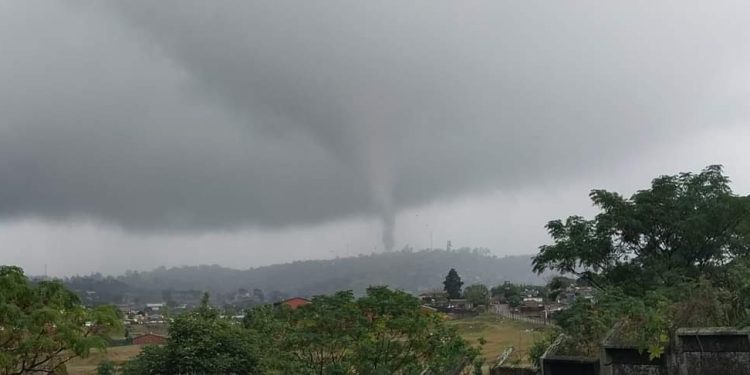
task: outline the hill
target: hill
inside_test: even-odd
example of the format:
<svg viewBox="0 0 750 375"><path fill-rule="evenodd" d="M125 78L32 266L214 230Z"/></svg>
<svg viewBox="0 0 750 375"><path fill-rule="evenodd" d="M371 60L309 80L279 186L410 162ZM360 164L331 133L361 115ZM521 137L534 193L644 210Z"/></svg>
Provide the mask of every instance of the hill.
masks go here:
<svg viewBox="0 0 750 375"><path fill-rule="evenodd" d="M444 277L450 268L456 268L466 285L477 282L493 285L506 281L517 283L542 284L545 280L531 271L530 255L497 257L490 255L486 249L461 249L452 251L441 250L403 251L324 260L309 260L242 270L231 269L215 265L191 266L168 268L161 267L147 272L128 272L116 279L134 289L143 291L186 290L199 290L222 294L234 292L241 288L247 290L260 289L267 294L272 291L287 295L309 296L350 289L360 294L370 285L384 285L413 292L441 288Z"/></svg>

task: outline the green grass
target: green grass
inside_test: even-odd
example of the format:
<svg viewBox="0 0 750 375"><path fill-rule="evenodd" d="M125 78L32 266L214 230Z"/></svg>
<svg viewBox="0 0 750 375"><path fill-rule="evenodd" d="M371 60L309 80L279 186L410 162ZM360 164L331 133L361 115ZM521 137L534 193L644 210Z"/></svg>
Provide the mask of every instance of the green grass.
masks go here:
<svg viewBox="0 0 750 375"><path fill-rule="evenodd" d="M536 339L540 338L547 329L546 327L508 319L489 313L478 315L479 316L449 320L448 324L456 327L460 335L473 344L477 344L480 337L484 338L486 342L482 349L482 353L488 363L494 363L507 347L512 346L514 349L509 362L524 364L530 364L527 355L529 349Z"/></svg>
<svg viewBox="0 0 750 375"><path fill-rule="evenodd" d="M118 366L122 364L126 361L138 355L141 351L141 346L130 345L128 346L111 347L104 351L94 351L86 358L76 358L71 360L67 365L67 370L69 375L89 375L96 374L96 368L102 361L107 360L114 362Z"/></svg>

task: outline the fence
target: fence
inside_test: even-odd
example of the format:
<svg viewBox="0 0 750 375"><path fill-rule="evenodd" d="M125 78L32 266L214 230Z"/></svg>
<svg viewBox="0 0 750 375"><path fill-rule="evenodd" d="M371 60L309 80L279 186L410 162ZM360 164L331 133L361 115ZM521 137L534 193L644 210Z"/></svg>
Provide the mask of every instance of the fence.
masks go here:
<svg viewBox="0 0 750 375"><path fill-rule="evenodd" d="M546 318L547 315L545 311L544 315L545 317L535 317L521 314L514 312L507 308L507 305L493 305L493 312L498 315L499 315L508 319L526 322L534 324L543 325L548 325L552 323Z"/></svg>

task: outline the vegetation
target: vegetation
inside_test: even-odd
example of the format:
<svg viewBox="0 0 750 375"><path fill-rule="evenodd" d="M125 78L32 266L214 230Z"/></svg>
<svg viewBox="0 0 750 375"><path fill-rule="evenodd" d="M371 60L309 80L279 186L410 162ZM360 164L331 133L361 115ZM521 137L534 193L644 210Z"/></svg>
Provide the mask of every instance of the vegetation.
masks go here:
<svg viewBox="0 0 750 375"><path fill-rule="evenodd" d="M0 374L5 375L62 371L69 360L78 356L86 357L94 347L100 349L106 347L108 334L121 328L116 310L109 306L101 306L95 309L86 309L75 294L64 288L60 282L52 281L31 282L19 267L7 266L0 266Z"/></svg>
<svg viewBox="0 0 750 375"><path fill-rule="evenodd" d="M747 224L750 217L748 199L734 195L720 166L710 166L698 174L686 173L655 178L649 189L639 191L627 199L616 193L594 189L590 195L594 204L602 210L593 220L587 220L579 216L548 222L547 228L554 241L552 245L544 245L533 260L534 270L540 272L550 269L582 277L599 290L595 301L579 300L558 318L558 322L565 333L572 337L568 350L594 354L598 340L616 323L621 324L621 338L647 350L654 357L659 357L676 327L742 324L747 318L750 305L750 238Z"/></svg>
<svg viewBox="0 0 750 375"><path fill-rule="evenodd" d="M100 363L97 367L97 375L115 375L116 373L116 367L115 365L112 361L106 360Z"/></svg>
<svg viewBox="0 0 750 375"><path fill-rule="evenodd" d="M490 294L489 289L485 285L481 284L473 284L465 288L464 293L464 297L475 306L483 305L485 306L489 304Z"/></svg>
<svg viewBox="0 0 750 375"><path fill-rule="evenodd" d="M357 295L363 295L370 285L388 285L395 289L419 292L433 288L444 280L446 269L455 268L471 278L463 281L488 285L495 285L505 280L526 284L544 284L544 278L536 275L531 269L531 255L500 257L489 256L483 249L430 250L414 251L409 249L393 252L327 260L309 260L244 270L237 270L214 266L201 266L170 268L160 268L147 272L129 272L115 279L128 287L122 290L122 285L102 278L91 277L76 280L75 289L81 291L96 291L98 295L140 297L141 301L164 299L164 290L182 291L193 290L210 292L215 301L222 301L223 296L236 292L240 289L256 290L264 295L264 302L273 302L293 296L309 296L334 293L339 290L351 290ZM106 287L116 287L116 292L108 293ZM176 294L172 293L171 298L178 299ZM103 302L119 302L103 299Z"/></svg>
<svg viewBox="0 0 750 375"><path fill-rule="evenodd" d="M461 290L463 283L460 277L454 268L451 268L443 282L444 290L447 294L449 299L457 299L461 298Z"/></svg>
<svg viewBox="0 0 750 375"><path fill-rule="evenodd" d="M90 375L98 373L98 368L105 362L109 362L113 364L117 370L126 362L141 353L143 347L136 345L128 345L124 346L110 346L104 351L92 351L88 357L84 358L79 357L72 359L66 364L67 374L72 375ZM116 374L121 374L121 371L115 371Z"/></svg>
<svg viewBox="0 0 750 375"><path fill-rule="evenodd" d="M489 363L495 360L509 347L514 347L511 361L518 364L529 364L528 355L534 344L547 335L550 330L549 326L541 326L525 322L507 319L495 314L487 313L474 316L468 316L463 318L450 320L446 322L449 326L456 328L458 333L466 340L470 342L483 342L481 349L481 357L486 358Z"/></svg>
<svg viewBox="0 0 750 375"><path fill-rule="evenodd" d="M491 289L491 295L494 297L498 297L507 303L511 307L518 307L522 302L522 292L524 291L524 287L522 285L518 285L508 282L506 282Z"/></svg>
<svg viewBox="0 0 750 375"><path fill-rule="evenodd" d="M421 310L419 300L406 293L382 287L368 288L366 295L357 299L348 290L331 295L314 297L312 303L293 310L283 305L279 307L262 306L249 311L242 325L222 317L206 305L197 311L177 317L170 331L170 338L164 347L147 347L145 351L123 367L123 374L231 373L244 374L260 373L279 374L419 374L428 369L433 373L447 373L464 364L470 364L478 357L479 351L459 336L454 328L446 325L441 315Z"/></svg>
<svg viewBox="0 0 750 375"><path fill-rule="evenodd" d="M258 364L256 343L239 325L228 319L220 317L218 311L209 308L206 300L201 308L178 317L169 328L170 335L168 344L163 347L150 346L134 360L127 363L123 368L123 374L219 374L226 373L249 374L258 373Z"/></svg>

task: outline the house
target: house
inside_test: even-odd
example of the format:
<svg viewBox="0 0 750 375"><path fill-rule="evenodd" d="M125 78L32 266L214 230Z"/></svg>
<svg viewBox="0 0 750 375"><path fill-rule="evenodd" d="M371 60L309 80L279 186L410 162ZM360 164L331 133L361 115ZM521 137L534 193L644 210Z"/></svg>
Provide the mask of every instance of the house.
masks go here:
<svg viewBox="0 0 750 375"><path fill-rule="evenodd" d="M417 296L423 304L431 305L434 306L443 303L447 300L447 294L443 291L430 291L422 293Z"/></svg>
<svg viewBox="0 0 750 375"><path fill-rule="evenodd" d="M544 306L543 298L539 297L525 297L527 298L523 298L522 305L523 306L529 308L539 308Z"/></svg>
<svg viewBox="0 0 750 375"><path fill-rule="evenodd" d="M164 302L160 303L147 303L146 305L146 309L144 309L148 312L157 312L164 308L166 305L166 303L162 303Z"/></svg>
<svg viewBox="0 0 750 375"><path fill-rule="evenodd" d="M151 333L147 333L133 338L131 343L134 345L161 345L166 344L167 338L163 336Z"/></svg>
<svg viewBox="0 0 750 375"><path fill-rule="evenodd" d="M448 308L450 309L465 310L470 310L474 307L473 304L465 299L451 299L448 304Z"/></svg>
<svg viewBox="0 0 750 375"><path fill-rule="evenodd" d="M289 306L293 311L301 306L306 305L311 303L311 301L307 299L300 297L294 297L283 301L275 303L274 305L277 306L284 305Z"/></svg>
<svg viewBox="0 0 750 375"><path fill-rule="evenodd" d="M545 306L542 297L527 297L523 299L522 303L519 307L520 313L529 316L534 316L545 317Z"/></svg>

